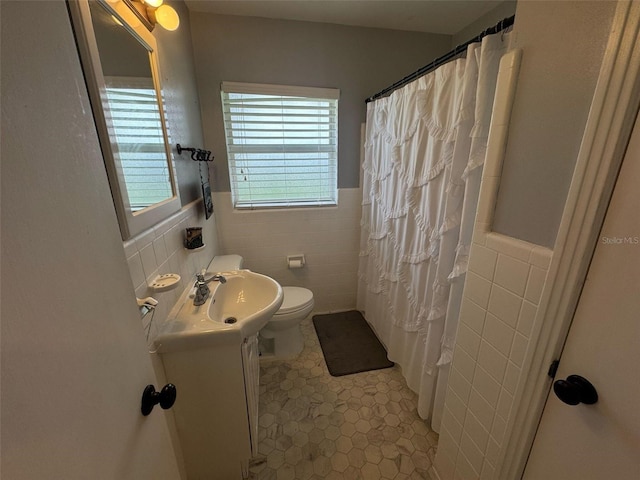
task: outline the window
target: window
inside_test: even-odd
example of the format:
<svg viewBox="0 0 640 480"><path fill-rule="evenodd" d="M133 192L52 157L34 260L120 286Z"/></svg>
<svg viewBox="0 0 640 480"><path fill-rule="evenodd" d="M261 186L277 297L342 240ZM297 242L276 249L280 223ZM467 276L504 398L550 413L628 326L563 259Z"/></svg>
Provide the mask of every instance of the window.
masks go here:
<svg viewBox="0 0 640 480"><path fill-rule="evenodd" d="M231 187L234 206L240 208L337 205L337 113L339 90L331 89L236 83L224 82L222 86L222 100Z"/></svg>

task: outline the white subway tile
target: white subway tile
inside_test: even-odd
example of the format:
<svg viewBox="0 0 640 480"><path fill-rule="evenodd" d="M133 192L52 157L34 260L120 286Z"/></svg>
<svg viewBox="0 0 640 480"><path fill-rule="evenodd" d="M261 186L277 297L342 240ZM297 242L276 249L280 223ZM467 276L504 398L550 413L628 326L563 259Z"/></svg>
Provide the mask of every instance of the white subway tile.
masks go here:
<svg viewBox="0 0 640 480"><path fill-rule="evenodd" d="M500 415L496 415L494 419L493 425L491 431L491 436L496 439L497 442L501 444L504 438L504 434L506 429L506 422Z"/></svg>
<svg viewBox="0 0 640 480"><path fill-rule="evenodd" d="M518 366L511 362L509 362L506 369L505 378L504 376L503 386L509 393L514 394L518 384L520 377L521 370Z"/></svg>
<svg viewBox="0 0 640 480"><path fill-rule="evenodd" d="M156 262L159 266L166 261L168 257L166 248L164 240L164 235L156 238L153 242L153 246L156 258Z"/></svg>
<svg viewBox="0 0 640 480"><path fill-rule="evenodd" d="M346 264L354 266L357 270L359 258L356 252L351 251L349 252L340 252L332 255L322 252L312 252L306 255L306 259L307 265L332 266L338 265L338 266Z"/></svg>
<svg viewBox="0 0 640 480"><path fill-rule="evenodd" d="M522 302L522 298L503 288L494 284L491 290L490 298L488 304L488 311L493 314L513 328L517 325L520 309Z"/></svg>
<svg viewBox="0 0 640 480"><path fill-rule="evenodd" d="M496 464L498 460L500 452L500 445L494 438L490 436L487 445L485 459L492 464Z"/></svg>
<svg viewBox="0 0 640 480"><path fill-rule="evenodd" d="M478 447L481 451L485 451L487 444L489 436L489 432L477 419L473 413L469 412L465 418L464 430Z"/></svg>
<svg viewBox="0 0 640 480"><path fill-rule="evenodd" d="M474 372L476 365L476 360L468 355L463 348L455 349L455 353L453 359L453 364L458 371L470 382L472 382L474 378Z"/></svg>
<svg viewBox="0 0 640 480"><path fill-rule="evenodd" d="M439 435L438 444L438 453L453 459L455 459L457 456L459 448L459 443L456 441L448 430L443 427Z"/></svg>
<svg viewBox="0 0 640 480"><path fill-rule="evenodd" d="M181 276L182 280L186 283L190 283L195 282L194 273L191 269L188 259L189 254L185 251L181 252L179 250L176 254L179 260L179 270L178 272Z"/></svg>
<svg viewBox="0 0 640 480"><path fill-rule="evenodd" d="M153 273L157 268L156 256L154 250L153 245L154 244L150 243L140 250L140 255L145 276L147 280L151 279Z"/></svg>
<svg viewBox="0 0 640 480"><path fill-rule="evenodd" d="M537 311L537 307L530 303L525 300L522 304L521 310L519 316L517 327L517 331L529 339L534 324Z"/></svg>
<svg viewBox="0 0 640 480"><path fill-rule="evenodd" d="M532 249L530 259L531 264L544 270L548 270L551 262L553 251L547 248L541 246L537 246Z"/></svg>
<svg viewBox="0 0 640 480"><path fill-rule="evenodd" d="M434 464L437 471L441 479L453 479L455 470L455 459L457 456L458 449L456 444L455 450L453 453L447 452L443 449L441 451L442 434L441 434L438 447L438 454L435 459ZM454 455L452 459L450 455Z"/></svg>
<svg viewBox="0 0 640 480"><path fill-rule="evenodd" d="M164 236L165 240L165 245L167 249L167 253L169 256L179 250L184 248L184 231L180 229L178 225L175 225L166 232Z"/></svg>
<svg viewBox="0 0 640 480"><path fill-rule="evenodd" d="M445 406L446 410L450 412L453 417L460 425L464 424L467 412L467 406L466 401L463 402L460 398L450 386L448 386L446 398L445 402ZM455 433L455 429L450 429L451 433ZM456 441L458 441L460 437L459 436L455 436ZM447 426L446 424L443 419L443 425Z"/></svg>
<svg viewBox="0 0 640 480"><path fill-rule="evenodd" d="M442 428L446 428L450 433L455 440L459 440L461 437L463 428L461 423L457 420L452 412L448 408L444 408L442 420Z"/></svg>
<svg viewBox="0 0 640 480"><path fill-rule="evenodd" d="M504 355L509 356L511 348L515 331L514 328L507 324L491 313L487 313L484 326L482 333L482 337L495 348Z"/></svg>
<svg viewBox="0 0 640 480"><path fill-rule="evenodd" d="M490 282L471 272L467 272L466 277L466 281L464 289L464 296L468 298L482 308L486 309L489 302L489 297L491 293L491 282Z"/></svg>
<svg viewBox="0 0 640 480"><path fill-rule="evenodd" d="M163 236L170 228L176 224L180 220L177 220L177 216L173 216L152 227L156 238Z"/></svg>
<svg viewBox="0 0 640 480"><path fill-rule="evenodd" d="M136 248L140 251L145 247L153 242L155 238L155 232L151 229L146 231L145 231L138 235L133 238L136 244Z"/></svg>
<svg viewBox="0 0 640 480"><path fill-rule="evenodd" d="M510 237L495 232L491 232L487 236L486 246L496 251L510 256L528 263L531 252L535 246L535 245Z"/></svg>
<svg viewBox="0 0 640 480"><path fill-rule="evenodd" d="M521 297L524 295L527 284L529 269L529 264L504 254L499 254L498 257L494 279L494 283L499 285Z"/></svg>
<svg viewBox="0 0 640 480"><path fill-rule="evenodd" d="M469 411L474 414L477 419L484 428L490 431L493 422L493 418L495 415L495 407L491 405L474 389L472 389L469 398Z"/></svg>
<svg viewBox="0 0 640 480"><path fill-rule="evenodd" d="M167 273L171 273L171 269L170 266L169 261L167 258L160 266L159 264L157 271L159 276L160 275L167 274Z"/></svg>
<svg viewBox="0 0 640 480"><path fill-rule="evenodd" d="M455 394L464 402L468 400L471 389L471 385L455 368L451 368L450 372L449 381L449 385L452 389Z"/></svg>
<svg viewBox="0 0 640 480"><path fill-rule="evenodd" d="M125 254L125 257L128 258L132 256L137 253L138 253L138 250L136 245L135 240L131 239L124 242L123 241L123 246Z"/></svg>
<svg viewBox="0 0 640 480"><path fill-rule="evenodd" d="M506 419L508 418L513 404L514 397L507 390L503 388L501 391L500 396L497 407L496 413Z"/></svg>
<svg viewBox="0 0 640 480"><path fill-rule="evenodd" d="M460 450L462 454L468 459L474 471L479 472L481 471L484 458L484 452L480 450L467 433L464 430L463 432L460 444Z"/></svg>
<svg viewBox="0 0 640 480"><path fill-rule="evenodd" d="M525 299L535 304L539 304L542 292L544 287L547 271L533 265L529 274L525 296L524 294Z"/></svg>
<svg viewBox="0 0 640 480"><path fill-rule="evenodd" d="M497 405L501 389L501 385L481 367L479 366L475 368L475 373L472 385L489 404L493 405Z"/></svg>
<svg viewBox="0 0 640 480"><path fill-rule="evenodd" d="M469 270L490 281L493 280L494 272L496 267L497 253L490 249L477 245L473 245L470 252L469 263Z"/></svg>
<svg viewBox="0 0 640 480"><path fill-rule="evenodd" d="M146 281L136 287L135 292L136 297L141 298L145 298L149 296L150 296L151 292Z"/></svg>
<svg viewBox="0 0 640 480"><path fill-rule="evenodd" d="M483 465L480 477L480 480L494 480L495 476L495 469L489 462L485 461Z"/></svg>
<svg viewBox="0 0 640 480"><path fill-rule="evenodd" d="M528 345L528 339L521 334L517 332L514 338L512 347L511 352L509 357L511 361L519 367L522 367Z"/></svg>
<svg viewBox="0 0 640 480"><path fill-rule="evenodd" d="M127 259L130 274L134 288L138 286L146 281L146 279L142 263L140 256L138 252Z"/></svg>
<svg viewBox="0 0 640 480"><path fill-rule="evenodd" d="M331 308L336 311L353 309L356 304L356 293L335 294L331 294L327 295L326 304Z"/></svg>
<svg viewBox="0 0 640 480"><path fill-rule="evenodd" d="M507 363L507 358L499 352L487 342L483 340L481 343L478 355L478 364L498 382L501 383L503 380Z"/></svg>
<svg viewBox="0 0 640 480"><path fill-rule="evenodd" d="M481 334L484 326L485 320L486 310L474 303L469 298L463 297L461 305L460 316L459 314L460 321L479 334Z"/></svg>
<svg viewBox="0 0 640 480"><path fill-rule="evenodd" d="M461 451L458 457L456 464L456 469L454 479L457 480L478 480L479 474L472 466L470 461L466 458L463 452Z"/></svg>
<svg viewBox="0 0 640 480"><path fill-rule="evenodd" d="M458 332L456 340L456 351L458 347L464 349L473 359L477 358L479 348L481 340L481 338L479 335L464 324L460 324L458 328Z"/></svg>

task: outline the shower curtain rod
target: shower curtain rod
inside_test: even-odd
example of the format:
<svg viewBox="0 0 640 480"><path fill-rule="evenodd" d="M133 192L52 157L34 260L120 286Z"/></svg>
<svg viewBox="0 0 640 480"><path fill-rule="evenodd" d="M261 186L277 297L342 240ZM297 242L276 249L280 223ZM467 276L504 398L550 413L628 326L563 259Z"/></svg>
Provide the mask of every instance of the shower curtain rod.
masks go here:
<svg viewBox="0 0 640 480"><path fill-rule="evenodd" d="M466 42L460 45L456 46L453 50L431 62L379 92L367 98L364 103L371 102L387 95L416 79L432 71L464 52L469 45L473 43L480 42L485 36L497 33L508 28L514 24L515 15L504 19L499 22L494 26L487 29L477 36Z"/></svg>

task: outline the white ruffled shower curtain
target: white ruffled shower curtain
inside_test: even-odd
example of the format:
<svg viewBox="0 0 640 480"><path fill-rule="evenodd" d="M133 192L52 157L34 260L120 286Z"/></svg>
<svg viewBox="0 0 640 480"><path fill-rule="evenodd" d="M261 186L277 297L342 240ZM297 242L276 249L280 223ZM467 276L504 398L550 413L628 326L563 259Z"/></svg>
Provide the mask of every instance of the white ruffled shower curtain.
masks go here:
<svg viewBox="0 0 640 480"><path fill-rule="evenodd" d="M466 57L450 62L383 98L368 104L364 147L362 221L359 273L358 306L387 348L390 359L400 365L409 387L419 395L418 412L423 419L430 418L433 430L439 430L449 369L457 326L463 287L477 204L482 168L484 163L499 62L507 46L506 36L500 32L468 47Z"/></svg>

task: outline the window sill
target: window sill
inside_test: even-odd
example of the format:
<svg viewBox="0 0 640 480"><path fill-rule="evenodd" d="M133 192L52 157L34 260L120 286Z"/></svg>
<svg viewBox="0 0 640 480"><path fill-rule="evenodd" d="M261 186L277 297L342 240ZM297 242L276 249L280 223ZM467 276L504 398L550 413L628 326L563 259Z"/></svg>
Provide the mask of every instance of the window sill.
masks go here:
<svg viewBox="0 0 640 480"><path fill-rule="evenodd" d="M234 210L239 211L273 210L295 210L299 209L326 208L337 208L338 204L337 201L326 201L328 202L308 203L299 203L285 202L281 203L275 202L267 204L254 204L248 205L249 204L233 205Z"/></svg>

